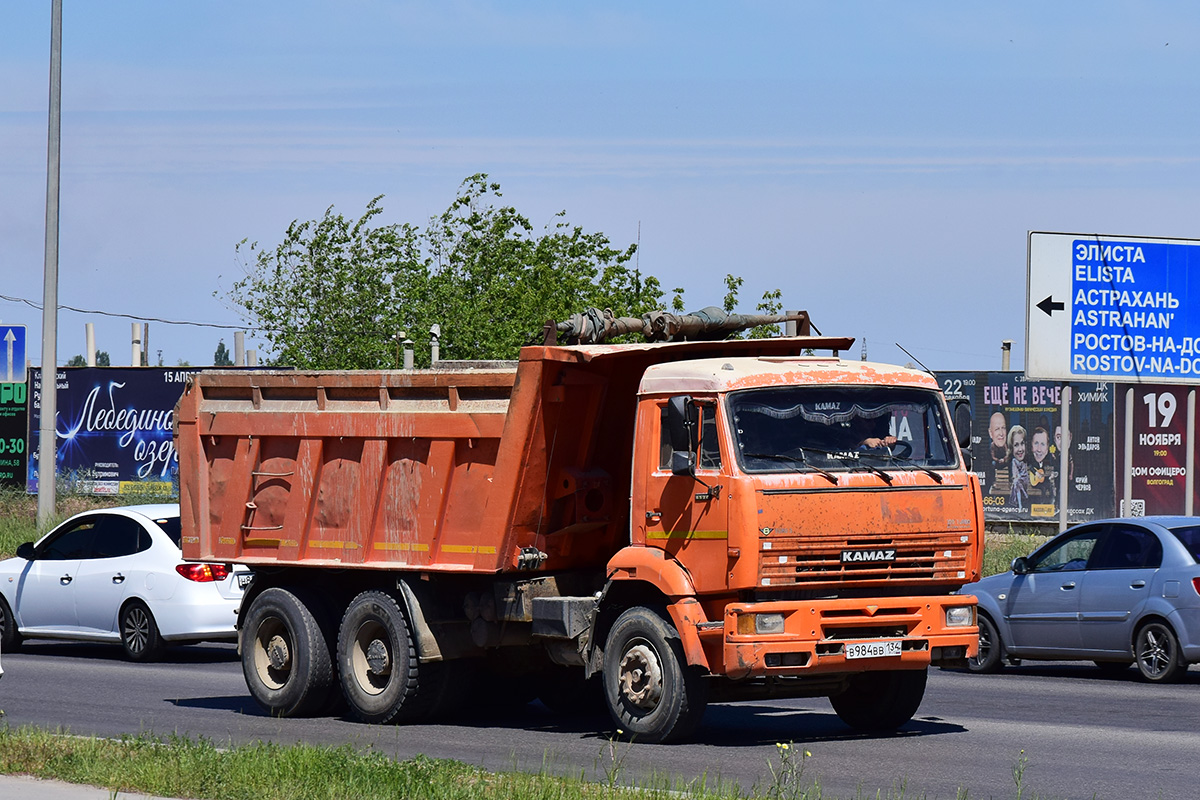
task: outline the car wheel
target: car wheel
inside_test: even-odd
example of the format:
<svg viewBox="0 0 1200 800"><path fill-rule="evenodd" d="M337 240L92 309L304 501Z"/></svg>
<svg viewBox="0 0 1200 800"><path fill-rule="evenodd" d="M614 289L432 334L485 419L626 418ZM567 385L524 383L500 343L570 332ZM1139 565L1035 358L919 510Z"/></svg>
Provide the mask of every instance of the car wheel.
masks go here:
<svg viewBox="0 0 1200 800"><path fill-rule="evenodd" d="M1003 668L1003 647L998 630L990 618L984 614L979 614L978 618L979 638L979 651L976 657L968 659L968 671L979 673L994 673Z"/></svg>
<svg viewBox="0 0 1200 800"><path fill-rule="evenodd" d="M1154 621L1144 625L1138 630L1135 640L1135 653L1137 667L1144 678L1149 681L1161 683L1170 682L1176 679L1187 666L1183 661L1178 642L1171 628L1163 622Z"/></svg>
<svg viewBox="0 0 1200 800"><path fill-rule="evenodd" d="M12 611L4 597L0 595L0 651L13 652L19 649L22 639L17 629L17 625Z"/></svg>
<svg viewBox="0 0 1200 800"><path fill-rule="evenodd" d="M831 705L840 719L854 729L866 732L878 732L893 731L909 721L919 708L926 687L927 670L919 669L860 673L851 678L845 691L830 698Z"/></svg>
<svg viewBox="0 0 1200 800"><path fill-rule="evenodd" d="M290 717L320 713L328 707L334 683L333 664L325 634L310 609L296 593L272 586L253 599L242 626L242 667L247 686L255 700L273 716Z"/></svg>
<svg viewBox="0 0 1200 800"><path fill-rule="evenodd" d="M147 606L139 601L132 601L125 606L121 613L120 620L121 639L125 654L129 660L139 662L156 660L163 652L164 644L153 616Z"/></svg>
<svg viewBox="0 0 1200 800"><path fill-rule="evenodd" d="M619 728L638 741L650 743L679 741L690 736L699 725L707 703L707 685L700 670L688 665L680 643L678 634L662 614L645 607L633 607L621 613L607 637L602 674L606 701L611 715Z"/></svg>

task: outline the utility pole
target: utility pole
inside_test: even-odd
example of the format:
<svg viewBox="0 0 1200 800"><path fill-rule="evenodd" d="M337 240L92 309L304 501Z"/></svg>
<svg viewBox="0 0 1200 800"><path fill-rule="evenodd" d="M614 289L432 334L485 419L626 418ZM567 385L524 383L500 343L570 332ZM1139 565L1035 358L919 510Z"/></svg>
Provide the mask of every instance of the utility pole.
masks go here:
<svg viewBox="0 0 1200 800"><path fill-rule="evenodd" d="M61 105L61 52L62 0L52 0L47 167L47 180L41 381L39 441L38 490L38 528L45 530L56 515L56 469L57 309L59 214Z"/></svg>
<svg viewBox="0 0 1200 800"><path fill-rule="evenodd" d="M1012 340L1002 340L1001 351L1002 358L1001 371L1009 371L1010 367L1010 357L1012 344Z"/></svg>

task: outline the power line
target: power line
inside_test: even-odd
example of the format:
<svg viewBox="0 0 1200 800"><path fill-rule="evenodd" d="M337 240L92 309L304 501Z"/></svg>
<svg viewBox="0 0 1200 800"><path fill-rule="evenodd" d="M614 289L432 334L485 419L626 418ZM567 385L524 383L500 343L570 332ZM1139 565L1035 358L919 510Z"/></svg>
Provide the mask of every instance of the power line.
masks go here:
<svg viewBox="0 0 1200 800"><path fill-rule="evenodd" d="M219 329L238 330L247 330L249 326L174 320L98 310L83 309L61 304L56 308L78 313L143 321L156 322L165 324ZM42 304L23 298L7 296L0 294L0 300L25 304L39 311L43 309Z"/></svg>

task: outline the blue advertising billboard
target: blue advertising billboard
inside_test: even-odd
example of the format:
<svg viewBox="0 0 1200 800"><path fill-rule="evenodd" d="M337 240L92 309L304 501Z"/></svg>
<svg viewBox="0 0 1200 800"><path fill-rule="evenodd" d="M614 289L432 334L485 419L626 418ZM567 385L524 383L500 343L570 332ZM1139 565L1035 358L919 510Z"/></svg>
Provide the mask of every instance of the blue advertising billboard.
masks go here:
<svg viewBox="0 0 1200 800"><path fill-rule="evenodd" d="M66 490L95 494L178 494L178 459L173 440L174 410L189 377L201 368L132 367L126 368L57 368L56 473ZM37 493L42 388L40 370L33 370L32 379L26 487L29 493Z"/></svg>
<svg viewBox="0 0 1200 800"><path fill-rule="evenodd" d="M987 521L1054 522L1061 520L1061 486L1067 484L1067 520L1070 525L1115 514L1113 461L1114 455L1113 423L1114 401L1112 383L1072 383L1071 408L1068 431L1062 430L1061 417L1064 383L1035 380L1020 372L942 372L937 376L948 401L968 400L972 414L971 447L972 465L980 479ZM1067 473L1061 474L1061 449L1067 448Z"/></svg>

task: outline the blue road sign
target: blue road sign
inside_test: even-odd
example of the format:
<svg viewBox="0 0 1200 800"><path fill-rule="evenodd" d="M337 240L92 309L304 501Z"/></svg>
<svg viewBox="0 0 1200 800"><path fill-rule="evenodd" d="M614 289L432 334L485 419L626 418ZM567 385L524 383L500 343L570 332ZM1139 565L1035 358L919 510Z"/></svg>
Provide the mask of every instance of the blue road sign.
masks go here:
<svg viewBox="0 0 1200 800"><path fill-rule="evenodd" d="M0 324L0 383L26 383L26 325L6 325Z"/></svg>
<svg viewBox="0 0 1200 800"><path fill-rule="evenodd" d="M1026 371L1031 378L1200 384L1200 240L1031 232L1029 236Z"/></svg>

